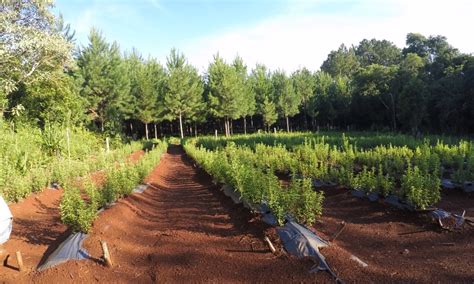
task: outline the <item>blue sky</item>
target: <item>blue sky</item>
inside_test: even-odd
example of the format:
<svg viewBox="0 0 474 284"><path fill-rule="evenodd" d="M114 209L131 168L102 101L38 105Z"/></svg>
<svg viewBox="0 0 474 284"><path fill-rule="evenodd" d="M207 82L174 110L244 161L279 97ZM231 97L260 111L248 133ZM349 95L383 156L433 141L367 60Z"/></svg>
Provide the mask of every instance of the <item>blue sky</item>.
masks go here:
<svg viewBox="0 0 474 284"><path fill-rule="evenodd" d="M419 32L426 35L439 34L447 36L450 43L464 52L470 53L474 51L474 39L469 34L470 27L474 27L474 1L468 0L432 1L424 0L255 0L178 0L172 1L155 0L56 0L55 13L61 12L75 31L78 44L87 44L87 36L92 25L101 30L109 41L117 41L123 50L129 50L134 46L145 55L152 55L163 63L171 48L175 47L184 52L190 62L204 72L214 53L218 52L230 62L238 53L251 68L258 62L265 64L272 69L280 68L290 72L304 66L312 70L317 70L330 50L336 49L342 42L347 45L356 44L364 38L388 39L403 48L407 32Z"/></svg>
<svg viewBox="0 0 474 284"><path fill-rule="evenodd" d="M171 47L178 47L205 34L222 32L229 28L252 24L282 11L284 7L279 3L270 5L272 1L247 1L243 2L231 1L194 1L190 0L170 1L144 0L133 1L121 0L58 0L56 4L56 12L62 13L66 20L72 24L77 33L77 40L82 43L87 42L87 35L91 26L99 27L108 39L118 41L122 47L129 49L133 46L138 47L143 53L158 54L169 51Z"/></svg>

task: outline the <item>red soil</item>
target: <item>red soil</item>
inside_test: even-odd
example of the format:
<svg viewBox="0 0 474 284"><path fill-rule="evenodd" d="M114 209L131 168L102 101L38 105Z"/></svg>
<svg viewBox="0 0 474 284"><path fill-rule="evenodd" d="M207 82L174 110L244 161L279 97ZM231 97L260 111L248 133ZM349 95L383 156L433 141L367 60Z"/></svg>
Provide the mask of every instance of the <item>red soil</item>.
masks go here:
<svg viewBox="0 0 474 284"><path fill-rule="evenodd" d="M35 270L49 246L55 243L59 243L66 237L67 226L60 221L59 206L62 194L62 190L47 189L37 194L32 194L21 202L9 205L11 211L13 216L13 230L9 240L3 245L4 251L0 256L4 260L10 254L7 263L8 267L0 267L0 279L9 282L14 280L21 279L24 274L17 271L17 265L15 255L15 251L21 251L25 268L27 273Z"/></svg>
<svg viewBox="0 0 474 284"><path fill-rule="evenodd" d="M322 252L341 278L345 280L362 282L433 283L437 282L446 283L472 283L474 279L474 228L466 224L463 229L451 232L444 231L428 218L411 213L393 209L385 205L371 202L352 197L347 190L339 188L325 190L326 198L323 206L324 210L322 219L315 226L325 239L330 239L341 226L341 222L345 222L345 227L331 247L323 249ZM474 216L474 199L461 192L453 192L444 195L439 207L448 210L454 210L459 213L459 209L464 208L467 216ZM352 254L367 263L369 267L363 268L354 261L348 260Z"/></svg>
<svg viewBox="0 0 474 284"><path fill-rule="evenodd" d="M172 146L147 179L153 185L142 194L133 194L101 213L85 243L85 247L96 260L72 261L45 271L20 273L11 268L0 267L0 279L8 282L67 283L114 282L126 283L159 282L270 282L283 283L303 282L334 283L327 273L308 274L308 270L312 265L311 261L299 261L282 253L274 230L265 226L240 205L235 205L216 188L207 174L192 167L192 163L179 146ZM382 204L362 200L352 197L348 191L340 188L325 189L324 215L315 227L324 239L330 239L339 229L343 220L346 224L339 236L333 241L331 246L322 250L329 264L340 278L348 282L389 282L406 283L461 282L470 283L474 280L473 257L474 253L473 228L467 225L461 230L453 232L442 231L434 224L422 217L396 210ZM444 197L439 207L451 211L463 208L468 216L474 216L474 203L472 197L463 193L449 192ZM114 268L106 268L97 260L103 255L98 240L106 240L114 263ZM45 251L48 244L41 246L32 244L25 237L16 244L7 243L10 255L20 247L31 246L32 252ZM263 241L265 234L270 237L279 250L278 256L272 255ZM48 239L52 233L49 219L37 226ZM349 258L353 254L369 265L364 268ZM29 267L36 266L37 261L29 261ZM25 251L24 258L31 256ZM38 206L31 203L28 208ZM56 243L52 236L50 243Z"/></svg>
<svg viewBox="0 0 474 284"><path fill-rule="evenodd" d="M61 222L59 206L63 190L44 189L42 192L32 194L25 199L17 203L8 204L13 216L13 230L9 240L0 247L0 258L4 262L4 266L0 268L0 281L13 282L34 280L31 276L38 266L69 234L68 227ZM19 273L15 255L16 251L21 251L25 269L25 272ZM98 183L104 182L105 177L103 171L98 171L91 174L92 179ZM136 161L145 153L141 150L135 152L129 156L130 161Z"/></svg>
<svg viewBox="0 0 474 284"><path fill-rule="evenodd" d="M307 261L299 261L284 255L276 256L272 255L263 240L265 228L259 221L251 220L252 216L239 205L235 205L213 185L209 176L203 172L194 168L190 159L185 156L181 148L173 145L165 156L147 179L154 186L149 188L142 194L134 194L117 202L115 206L103 212L94 224L91 234L85 242L85 247L93 257L100 258L102 254L99 244L99 239L107 241L115 267L107 268L95 261L73 261L40 273L30 274L31 279L40 282L139 282L211 282L218 283L241 282L297 282L306 281L331 282L331 278L325 273L309 274L308 270L312 263Z"/></svg>
<svg viewBox="0 0 474 284"><path fill-rule="evenodd" d="M131 154L126 160L127 162L131 162L135 163L139 161L141 157L145 154L145 152L144 150L141 150L137 151Z"/></svg>

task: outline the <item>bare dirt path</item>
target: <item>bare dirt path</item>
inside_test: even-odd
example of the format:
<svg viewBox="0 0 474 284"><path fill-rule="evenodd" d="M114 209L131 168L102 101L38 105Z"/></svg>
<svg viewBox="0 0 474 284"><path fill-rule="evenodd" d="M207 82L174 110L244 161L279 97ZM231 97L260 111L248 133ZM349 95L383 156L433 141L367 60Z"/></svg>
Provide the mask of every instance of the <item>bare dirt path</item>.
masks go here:
<svg viewBox="0 0 474 284"><path fill-rule="evenodd" d="M85 243L86 248L92 256L99 258L102 254L98 240L107 240L115 266L109 269L94 261L73 261L35 275L32 279L38 282L64 281L69 282L111 282L132 283L206 282L217 283L246 282L275 282L282 283L307 281L332 282L326 273L316 275L307 273L311 263L288 258L284 256L276 257L271 254L263 241L264 227L258 222L249 222L250 216L243 208L235 205L216 188L207 174L193 167L192 161L185 155L181 147L171 146L147 180L153 185L141 194L134 194L120 201L113 207L103 212L94 224L92 233Z"/></svg>

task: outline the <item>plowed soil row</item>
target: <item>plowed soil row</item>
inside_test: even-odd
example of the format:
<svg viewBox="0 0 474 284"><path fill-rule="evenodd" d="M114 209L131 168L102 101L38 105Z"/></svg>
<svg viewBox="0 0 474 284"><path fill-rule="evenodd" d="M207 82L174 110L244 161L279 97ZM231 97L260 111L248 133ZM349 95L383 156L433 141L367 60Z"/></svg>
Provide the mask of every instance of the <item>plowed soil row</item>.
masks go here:
<svg viewBox="0 0 474 284"><path fill-rule="evenodd" d="M60 215L59 206L63 192L62 189L55 190L48 188L39 193L34 193L18 203L13 203L9 205L11 211L13 216L13 229L9 240L1 246L0 255L4 265L0 267L0 282L16 282L20 281L29 282L31 278L38 265L44 261L47 255L65 239L70 233L66 225L61 222ZM24 272L19 273L15 255L16 250L22 253L25 270ZM137 162L144 153L142 149L131 154L127 159L128 162ZM99 183L104 181L104 173L101 171L90 174L93 180Z"/></svg>
<svg viewBox="0 0 474 284"><path fill-rule="evenodd" d="M98 241L103 240L107 241L115 266L109 269L97 261L72 261L39 273L34 272L24 275L22 279L39 283L54 283L61 282L88 283L93 282L136 283L199 282L226 283L233 282L297 282L314 280L315 275L307 273L313 262L291 259L284 255L274 256L264 242L265 227L240 206L234 204L217 189L207 174L193 167L193 163L184 153L181 147L171 146L147 180L152 185L142 194L135 193L121 200L114 206L104 211L95 222L91 234L84 244L89 253L97 260L103 255ZM331 278L325 274L319 274L315 277L324 282L331 282Z"/></svg>
<svg viewBox="0 0 474 284"><path fill-rule="evenodd" d="M308 260L297 260L282 253L277 256L271 254L263 240L265 235L269 235L281 253L281 248L273 229L267 227L240 205L236 205L213 184L211 177L202 171L193 167L193 161L185 155L181 147L172 145L146 180L152 185L142 194L133 194L103 212L95 223L85 246L95 260L73 261L42 272L16 273L16 278L8 278L6 282L67 283L86 283L95 282L132 283L207 282L214 283L262 282L289 283L301 282L310 283L335 283L326 273L308 274L312 262ZM442 231L429 221L409 213L391 209L385 205L353 198L348 191L341 188L325 189L324 215L314 226L324 238L331 239L344 221L345 227L331 246L321 251L340 278L348 282L369 283L387 282L392 283L434 283L471 283L474 279L473 259L474 251L473 236L474 230L468 226L456 232ZM473 215L473 197L454 192L445 196L440 207L449 210L466 209L468 215ZM98 260L102 255L99 240L107 240L114 264L114 268L107 268ZM353 255L369 265L365 268L349 258Z"/></svg>
<svg viewBox="0 0 474 284"><path fill-rule="evenodd" d="M447 231L443 230L432 220L425 216L392 208L384 204L359 199L352 196L348 190L341 188L324 189L325 197L323 217L315 226L322 236L329 240L342 227L341 222L345 223L344 228L338 237L332 242L332 246L322 251L337 273L345 280L364 282L427 283L474 283L474 228L466 224L461 230ZM443 192L442 200L437 206L451 212L461 214L462 209L466 209L466 216L474 216L474 197L461 191ZM364 268L350 259L353 254L368 265Z"/></svg>

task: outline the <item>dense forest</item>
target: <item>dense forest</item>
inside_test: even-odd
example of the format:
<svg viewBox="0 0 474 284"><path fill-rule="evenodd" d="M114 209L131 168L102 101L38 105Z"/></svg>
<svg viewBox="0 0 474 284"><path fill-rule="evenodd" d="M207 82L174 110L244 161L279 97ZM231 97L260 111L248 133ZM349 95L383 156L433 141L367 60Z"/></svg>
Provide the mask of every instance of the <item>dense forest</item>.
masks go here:
<svg viewBox="0 0 474 284"><path fill-rule="evenodd" d="M285 130L313 130L321 128L350 129L370 129L400 131L414 134L422 132L464 134L474 131L474 55L461 53L442 36L427 36L410 32L406 38L406 46L401 49L388 40L362 39L359 44L349 47L342 45L330 52L321 66L308 66L289 74L283 70L270 70L262 63L250 68L239 56L229 63L217 53L203 74L188 62L184 54L175 49L171 50L165 63L158 62L155 58L143 56L138 50L122 51L117 42L110 43L99 30L91 29L87 45L76 45L73 28L51 13L52 2L29 0L2 3L0 10L0 112L3 120L18 125L43 128L47 125L82 125L94 131L114 136L135 135L147 137L168 134L192 135L205 132L213 133L216 128L221 133L243 132L277 128Z"/></svg>

